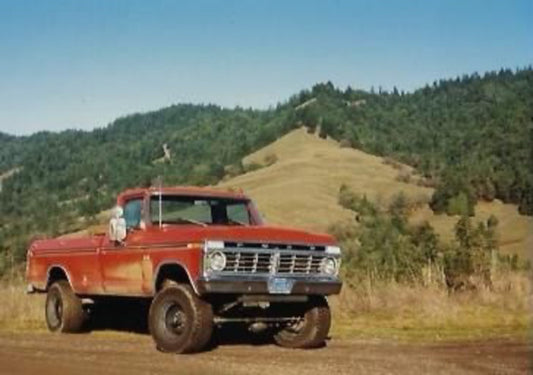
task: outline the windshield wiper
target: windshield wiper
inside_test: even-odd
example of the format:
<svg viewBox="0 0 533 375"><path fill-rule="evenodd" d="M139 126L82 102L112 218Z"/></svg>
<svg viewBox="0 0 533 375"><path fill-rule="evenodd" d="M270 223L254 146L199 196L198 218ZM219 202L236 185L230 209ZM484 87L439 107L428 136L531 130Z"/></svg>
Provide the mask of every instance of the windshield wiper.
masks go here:
<svg viewBox="0 0 533 375"><path fill-rule="evenodd" d="M207 226L207 224L203 222L191 219L180 217L179 217L174 220L170 221L167 222L170 223L175 223L180 221L183 222L198 225L205 227Z"/></svg>
<svg viewBox="0 0 533 375"><path fill-rule="evenodd" d="M248 226L249 224L236 220L232 219L228 219L228 223L236 224L239 225L244 226Z"/></svg>

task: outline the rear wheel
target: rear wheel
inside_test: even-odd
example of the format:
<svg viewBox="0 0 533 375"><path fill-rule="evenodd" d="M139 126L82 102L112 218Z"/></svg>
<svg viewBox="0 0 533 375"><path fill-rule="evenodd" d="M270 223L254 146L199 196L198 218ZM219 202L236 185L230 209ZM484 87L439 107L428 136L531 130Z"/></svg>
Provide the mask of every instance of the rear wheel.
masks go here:
<svg viewBox="0 0 533 375"><path fill-rule="evenodd" d="M54 332L73 333L81 330L84 319L84 314L81 301L74 293L67 280L61 280L52 284L48 291L45 307L45 316L47 325L50 331Z"/></svg>
<svg viewBox="0 0 533 375"><path fill-rule="evenodd" d="M331 323L331 316L329 307L325 297L319 296L311 299L305 306L300 320L285 327L274 335L274 340L279 346L291 348L314 348L323 346L328 335Z"/></svg>
<svg viewBox="0 0 533 375"><path fill-rule="evenodd" d="M211 304L197 297L190 286L181 284L171 284L162 289L155 297L151 305L149 313L149 326L150 332L157 346L160 351L178 353L188 353L202 350L210 340L213 330L213 314Z"/></svg>

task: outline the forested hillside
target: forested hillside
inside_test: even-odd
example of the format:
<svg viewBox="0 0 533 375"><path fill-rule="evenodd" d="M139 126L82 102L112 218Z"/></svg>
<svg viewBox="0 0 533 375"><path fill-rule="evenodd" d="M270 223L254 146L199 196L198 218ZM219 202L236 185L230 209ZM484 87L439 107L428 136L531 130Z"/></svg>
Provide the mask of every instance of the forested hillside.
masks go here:
<svg viewBox="0 0 533 375"><path fill-rule="evenodd" d="M112 205L115 193L126 187L149 184L156 176L163 176L165 184L210 184L219 181L231 165L233 173L243 171L241 158L278 138L294 128L305 125L311 128L319 127L321 135L337 139L344 145L400 160L417 168L437 188L431 207L438 212L471 214L476 200L497 198L518 204L521 213L533 215L533 178L532 165L533 123L533 71L530 67L519 71L502 70L481 76L477 74L436 82L412 93L356 90L335 88L331 83L319 84L268 110L224 109L217 106L182 104L144 114L136 114L118 119L106 127L89 132L69 130L59 133L41 132L25 137L15 137L0 133L0 176L10 171L16 171L2 181L0 197L0 255L5 255L9 248L9 259L22 260L29 237L38 234L54 235L82 227L99 211ZM6 256L0 256L0 274L6 266ZM165 156L164 144L169 151Z"/></svg>
<svg viewBox="0 0 533 375"><path fill-rule="evenodd" d="M438 186L432 206L437 212L460 213L472 211L476 198L491 200L495 198L519 204L521 213L533 215L533 178L532 169L533 121L533 72L530 68L514 73L509 70L487 73L482 77L476 74L451 80L441 80L411 94L404 94L395 89L391 92L370 93L348 89L344 91L337 90L330 84L317 85L310 91L303 91L298 98L304 108L291 113L293 124L320 125L322 136L329 135L352 146L380 156L390 156L415 167L428 178L434 179Z"/></svg>

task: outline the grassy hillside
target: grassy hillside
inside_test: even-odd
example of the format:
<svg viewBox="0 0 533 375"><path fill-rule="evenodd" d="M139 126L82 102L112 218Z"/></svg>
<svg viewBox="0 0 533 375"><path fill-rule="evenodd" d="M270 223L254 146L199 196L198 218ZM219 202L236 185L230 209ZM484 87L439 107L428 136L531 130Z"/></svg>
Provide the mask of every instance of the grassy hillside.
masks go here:
<svg viewBox="0 0 533 375"><path fill-rule="evenodd" d="M409 200L421 206L411 213L411 221L417 223L427 220L436 230L442 239L447 241L453 238L453 228L459 217L442 214L436 216L427 205L432 195L434 189L399 181L405 175L413 172L412 168L395 162L393 167L388 159L371 155L351 148L343 148L333 139L323 139L300 128L244 158L244 165L265 164L265 160L276 159L273 164L222 182L221 187L241 188L256 200L260 210L271 223L296 226L313 230L326 230L331 224L352 218L352 212L340 206L338 202L339 188L344 184L355 192L385 204L402 191ZM493 213L499 220L498 234L502 252L525 255L527 249L533 242L533 219L527 216L519 215L516 206L495 201L477 203L475 220L486 221ZM412 181L419 181L419 177L413 174Z"/></svg>
<svg viewBox="0 0 533 375"><path fill-rule="evenodd" d="M255 199L268 221L280 224L298 226L313 229L325 230L330 224L350 218L352 214L338 204L338 196L340 185L345 184L373 199L389 200L395 195L402 191L412 198L428 202L431 196L431 189L396 181L399 171L383 162L383 158L370 155L361 151L349 148L342 148L332 139L325 140L313 134L308 134L304 128L295 130L268 146L244 158L244 164L261 164L271 155L275 155L277 160L274 164L223 182L221 186L242 188ZM410 170L406 165L401 167Z"/></svg>

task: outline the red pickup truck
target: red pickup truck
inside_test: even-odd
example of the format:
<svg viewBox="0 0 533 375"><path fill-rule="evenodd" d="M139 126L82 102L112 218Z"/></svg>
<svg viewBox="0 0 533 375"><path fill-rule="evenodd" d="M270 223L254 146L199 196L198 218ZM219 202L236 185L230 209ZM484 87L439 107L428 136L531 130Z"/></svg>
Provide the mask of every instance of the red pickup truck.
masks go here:
<svg viewBox="0 0 533 375"><path fill-rule="evenodd" d="M242 193L195 187L132 188L119 194L108 232L79 238L37 240L32 243L27 253L27 271L28 291L47 293L45 312L48 328L54 332L77 332L87 318L86 303L98 304L102 299L131 297L149 299L148 328L158 348L165 352L183 353L201 351L210 340L214 327L230 322L246 324L251 331L272 333L274 341L281 346L297 348L310 348L323 345L330 327L330 311L326 296L339 293L342 284L339 278L340 250L332 236L293 229L265 225L252 201Z"/></svg>

